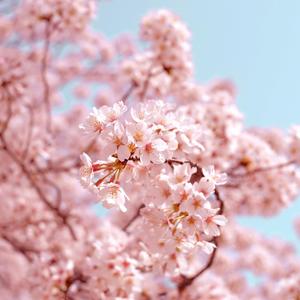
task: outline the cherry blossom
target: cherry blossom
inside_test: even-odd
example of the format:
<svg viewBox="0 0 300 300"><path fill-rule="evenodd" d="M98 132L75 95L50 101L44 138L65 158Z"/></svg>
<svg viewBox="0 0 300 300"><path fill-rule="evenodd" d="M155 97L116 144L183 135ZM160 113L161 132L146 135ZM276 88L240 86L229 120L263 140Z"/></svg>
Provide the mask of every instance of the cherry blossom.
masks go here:
<svg viewBox="0 0 300 300"><path fill-rule="evenodd" d="M235 100L236 90L233 83L227 80L218 80L203 84L193 78L193 65L191 53L191 33L180 17L165 9L150 12L141 19L139 38L122 34L111 40L91 27L91 20L95 16L96 0L22 0L9 13L0 16L0 103L0 199L0 300L58 299L203 300L264 300L299 299L300 258L293 244L257 233L239 224L239 215L272 216L278 214L298 197L300 189L300 142L299 125L294 125L287 131L274 128L248 128ZM300 233L299 216L294 221L296 233ZM248 281L253 276L256 282Z"/></svg>

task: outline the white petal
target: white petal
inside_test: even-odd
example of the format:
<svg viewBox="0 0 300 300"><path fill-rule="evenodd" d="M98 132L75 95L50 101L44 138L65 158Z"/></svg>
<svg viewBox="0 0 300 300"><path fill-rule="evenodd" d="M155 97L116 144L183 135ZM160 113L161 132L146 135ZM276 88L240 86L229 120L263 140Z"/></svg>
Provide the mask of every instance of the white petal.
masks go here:
<svg viewBox="0 0 300 300"><path fill-rule="evenodd" d="M153 148L160 152L163 151L167 150L168 146L166 142L165 142L161 139L157 139L153 141L152 140L152 144Z"/></svg>
<svg viewBox="0 0 300 300"><path fill-rule="evenodd" d="M217 215L212 218L212 219L214 223L219 225L222 226L226 225L227 221L227 218L225 216L221 215Z"/></svg>
<svg viewBox="0 0 300 300"><path fill-rule="evenodd" d="M211 222L211 223L208 224L208 228L207 228L209 232L208 234L215 236L221 235L220 234L220 232L219 228L216 224Z"/></svg>
<svg viewBox="0 0 300 300"><path fill-rule="evenodd" d="M204 177L208 177L208 178L212 176L214 176L215 172L214 168L211 164L210 166L203 168L202 167L202 172L204 176Z"/></svg>
<svg viewBox="0 0 300 300"><path fill-rule="evenodd" d="M141 164L145 166L150 164L150 156L145 152L143 152L140 157Z"/></svg>
<svg viewBox="0 0 300 300"><path fill-rule="evenodd" d="M227 180L227 175L226 173L222 173L218 175L216 181L216 185L222 185L226 184Z"/></svg>
<svg viewBox="0 0 300 300"><path fill-rule="evenodd" d="M91 166L92 159L91 161L91 158L87 155L89 154L84 153L83 152L80 156L81 161L85 164L83 165Z"/></svg>
<svg viewBox="0 0 300 300"><path fill-rule="evenodd" d="M203 241L199 243L201 247L205 253L210 254L213 252L214 248L216 248L216 245L210 242L204 241Z"/></svg>

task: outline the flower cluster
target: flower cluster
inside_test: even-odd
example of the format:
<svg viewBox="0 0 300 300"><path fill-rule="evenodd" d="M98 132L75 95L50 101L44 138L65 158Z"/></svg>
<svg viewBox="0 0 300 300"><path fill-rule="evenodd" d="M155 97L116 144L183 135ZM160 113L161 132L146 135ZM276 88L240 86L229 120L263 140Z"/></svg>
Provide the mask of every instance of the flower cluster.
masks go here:
<svg viewBox="0 0 300 300"><path fill-rule="evenodd" d="M151 101L136 108L132 108L128 114L124 115L127 109L123 102L118 102L111 107L103 106L98 109L94 108L84 123L80 126L86 134L95 135L103 141L103 151L109 159L108 161L97 161L93 163L86 153L82 155L82 160L84 165L81 169L81 181L88 187L94 190L103 202L113 204L113 199L120 199L118 205L124 211L124 204L127 197L123 190L119 185L119 180L127 180L123 175L121 179L121 174L131 172L133 177L134 165L146 167L152 164L163 164L172 159L185 159L190 154L203 151L203 147L197 139L197 135L190 133L192 125L188 125L187 120L178 120L175 109L161 101ZM130 163L131 167L127 167ZM107 197L103 197L106 193Z"/></svg>
<svg viewBox="0 0 300 300"><path fill-rule="evenodd" d="M192 155L202 153L204 149L196 135L191 135L192 123L188 124L187 119L180 117L175 107L159 101L150 101L130 109L130 113L126 113L126 107L123 102L118 102L111 107L105 106L93 110L84 123L80 126L87 134L91 134L102 141L102 153L107 156L109 160L100 160L93 162L87 154L83 153L81 157L83 164L80 170L81 182L96 194L105 207L109 208L115 206L125 213L126 209L126 204L132 193L128 186L128 182L140 190L139 197L143 207L140 211L143 224L139 227L148 229L147 235L140 229L140 238L154 261L160 261L160 266L171 272L182 268L185 254L200 248L208 254L212 253L215 246L213 238L220 235L220 227L225 225L226 219L222 214L218 200L213 196L217 185L223 185L226 181L225 174L217 174L212 166L202 169L187 160ZM134 193L131 198L136 199ZM161 261L167 262L164 266Z"/></svg>
<svg viewBox="0 0 300 300"><path fill-rule="evenodd" d="M166 10L161 10L148 14L142 19L141 28L141 37L142 39L151 43L151 49L154 55L154 62L161 64L165 71L171 76L173 81L182 81L191 76L192 69L191 58L191 47L189 41L190 37L190 33L185 24L175 15Z"/></svg>
<svg viewBox="0 0 300 300"><path fill-rule="evenodd" d="M4 48L0 48L0 101L12 101L19 98L24 95L26 89L28 85L28 78L25 73L26 71L24 61L24 55L14 49Z"/></svg>
<svg viewBox="0 0 300 300"><path fill-rule="evenodd" d="M228 172L231 179L231 184L227 187L221 190L222 196L231 199L230 205L231 209L238 211L240 213L270 215L277 213L283 207L288 205L297 195L300 182L300 174L297 167L289 157L288 152L284 155L277 152L268 141L251 132L244 132L244 134L238 137L238 142L235 146L239 153L236 157L236 163L234 171Z"/></svg>
<svg viewBox="0 0 300 300"><path fill-rule="evenodd" d="M288 134L278 129L246 128L235 100L235 87L227 80L220 80L207 84L199 84L192 77L190 34L186 26L177 16L165 10L150 13L142 19L140 31L141 45L137 44L135 38L124 34L111 40L88 26L94 10L94 0L34 0L1 1L1 11L10 8L9 13L0 15L0 161L0 300L57 299L120 300L275 300L299 298L300 261L294 248L288 243L268 238L238 225L234 220L241 214L264 216L276 214L296 198L300 191L299 126L294 126ZM248 273L259 277L256 286L248 282ZM295 230L300 233L299 215L295 221ZM94 195L107 210L95 204ZM90 112L91 102L96 107Z"/></svg>
<svg viewBox="0 0 300 300"><path fill-rule="evenodd" d="M124 61L122 65L122 70L125 76L130 79L136 87L136 92L142 100L146 95L154 97L166 96L171 92L175 92L180 90L182 85L191 77L193 70L191 59L191 47L189 42L190 34L185 24L174 14L166 10L160 10L149 14L144 17L141 24L141 38L146 41L150 42L150 49L137 54L132 58ZM149 88L145 92L145 84Z"/></svg>
<svg viewBox="0 0 300 300"><path fill-rule="evenodd" d="M171 273L175 271L183 273L187 271L186 255L190 255L200 249L206 253L211 254L216 246L214 243L214 237L220 236L220 227L225 225L227 220L222 214L222 204L213 196L217 185L221 185L226 182L226 178L225 174L216 174L212 166L201 170L202 175L198 178L197 172L197 168L191 166L188 164L175 164L171 170L163 172L150 181L151 187L151 191L145 192L145 197L142 201L145 207L141 209L141 214L143 218L132 230L139 232L140 239L145 243L146 247L154 260L158 262L160 268ZM147 236L143 230L137 228L147 228Z"/></svg>
<svg viewBox="0 0 300 300"><path fill-rule="evenodd" d="M55 31L60 33L60 35L66 36L66 35L70 36L84 30L94 14L95 4L93 0L63 0L24 0L18 8L16 16L16 21L18 29L21 33L32 38L40 37L40 35L45 36L45 28L49 27L48 31Z"/></svg>

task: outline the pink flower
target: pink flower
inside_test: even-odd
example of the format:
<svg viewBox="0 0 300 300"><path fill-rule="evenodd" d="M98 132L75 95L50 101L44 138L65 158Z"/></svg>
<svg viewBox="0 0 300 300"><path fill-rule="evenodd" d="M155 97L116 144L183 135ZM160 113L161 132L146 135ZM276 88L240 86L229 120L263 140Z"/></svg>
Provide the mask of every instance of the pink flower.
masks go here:
<svg viewBox="0 0 300 300"><path fill-rule="evenodd" d="M204 177L202 177L199 182L195 182L194 185L195 190L200 193L201 193L206 197L210 196L215 190L215 184L211 181L207 179Z"/></svg>
<svg viewBox="0 0 300 300"><path fill-rule="evenodd" d="M148 203L153 203L158 206L162 204L163 203L169 203L173 200L174 194L173 196L174 191L167 180L167 179L162 176L161 175L161 179L158 182L156 187L153 189L153 193L146 199Z"/></svg>
<svg viewBox="0 0 300 300"><path fill-rule="evenodd" d="M142 147L139 150L139 152L141 164L145 166L150 164L151 162L155 164L160 164L165 162L165 155L163 152L167 150L167 144L161 139L155 139L147 143Z"/></svg>
<svg viewBox="0 0 300 300"><path fill-rule="evenodd" d="M86 134L91 135L98 134L102 132L105 127L106 122L106 118L102 111L94 107L93 110L93 112L89 114L89 115L83 124L82 124L78 127L83 130Z"/></svg>
<svg viewBox="0 0 300 300"><path fill-rule="evenodd" d="M204 151L204 146L194 139L196 138L192 139L185 133L181 132L178 133L177 134L178 146L178 150L182 151L183 153L187 153L187 154L196 152L195 151L195 150Z"/></svg>
<svg viewBox="0 0 300 300"><path fill-rule="evenodd" d="M141 214L145 219L147 222L153 226L164 227L165 225L165 229L170 227L166 221L165 222L166 218L164 211L155 207L146 207L141 210Z"/></svg>
<svg viewBox="0 0 300 300"><path fill-rule="evenodd" d="M79 126L82 129L88 134L98 134L102 132L106 127L112 123L113 123L118 120L121 116L127 109L127 108L121 100L120 102L116 103L111 107L107 106L103 106L98 109L94 107L92 112L85 121L84 123Z"/></svg>
<svg viewBox="0 0 300 300"><path fill-rule="evenodd" d="M81 182L84 187L88 187L92 182L93 176L93 170L92 161L90 157L85 153L80 154L80 158L83 163L83 165L80 169L80 178Z"/></svg>
<svg viewBox="0 0 300 300"><path fill-rule="evenodd" d="M192 196L188 201L184 201L181 205L181 209L186 211L192 214L199 213L204 209L210 208L210 202L206 200L205 196L203 194L193 190L193 192Z"/></svg>
<svg viewBox="0 0 300 300"><path fill-rule="evenodd" d="M173 174L172 174L170 182L174 184L178 184L190 181L191 177L197 170L195 167L190 167L192 166L188 163L183 163L185 164L178 164L174 165L173 170Z"/></svg>
<svg viewBox="0 0 300 300"><path fill-rule="evenodd" d="M62 36L65 38L72 36L70 35L78 34L84 31L95 12L95 2L92 0L66 0L62 1L52 0L24 0L18 8L16 15L16 27L23 33L33 35L33 36L40 32L43 25L48 21L54 29Z"/></svg>
<svg viewBox="0 0 300 300"><path fill-rule="evenodd" d="M123 102L124 101L120 101L116 103L115 103L112 107L106 106L101 107L100 109L104 116L105 116L107 124L108 123L112 123L119 119L122 115L123 114L126 112L127 108Z"/></svg>
<svg viewBox="0 0 300 300"><path fill-rule="evenodd" d="M193 235L198 232L201 227L202 221L201 217L198 215L189 215L184 219L182 223L182 227L185 233L188 233L188 235Z"/></svg>
<svg viewBox="0 0 300 300"><path fill-rule="evenodd" d="M219 226L223 226L227 223L227 219L222 215L216 215L216 213L220 210L218 209L206 209L201 212L203 230L205 234L214 236L218 236L220 235L220 231Z"/></svg>
<svg viewBox="0 0 300 300"><path fill-rule="evenodd" d="M203 240L197 242L197 246L199 246L205 253L210 254L213 252L216 247L216 245L214 243Z"/></svg>
<svg viewBox="0 0 300 300"><path fill-rule="evenodd" d="M136 108L131 108L130 113L133 120L138 123L141 122L146 122L150 115L150 112L146 109L145 109L144 105L141 105L141 104L135 109Z"/></svg>
<svg viewBox="0 0 300 300"><path fill-rule="evenodd" d="M126 128L129 138L129 140L133 143L138 147L143 146L149 139L151 135L151 130L150 130L145 122L140 122L136 123L128 123L126 124Z"/></svg>
<svg viewBox="0 0 300 300"><path fill-rule="evenodd" d="M114 154L116 151L118 158L122 161L128 159L131 153L132 149L130 144L128 144L128 140L124 126L120 122L116 121L114 125L112 127L108 127L103 133L103 137L108 143L106 147L105 148L105 153L108 153L108 155Z"/></svg>
<svg viewBox="0 0 300 300"><path fill-rule="evenodd" d="M160 138L166 142L168 146L168 150L170 153L170 158L172 158L172 155L173 151L177 150L178 146L178 142L176 138L176 133L173 131L167 131L160 135L159 136Z"/></svg>
<svg viewBox="0 0 300 300"><path fill-rule="evenodd" d="M205 168L202 168L202 171L205 179L211 182L215 185L224 185L227 181L227 176L225 173L217 174L213 166L209 166Z"/></svg>
<svg viewBox="0 0 300 300"><path fill-rule="evenodd" d="M177 201L177 202L182 204L183 205L187 202L189 202L194 193L193 185L190 183L188 182L184 184L180 184L174 187L177 189L174 197Z"/></svg>
<svg viewBox="0 0 300 300"><path fill-rule="evenodd" d="M127 210L125 204L129 199L122 187L118 184L112 183L108 183L104 185L101 185L99 188L95 187L93 187L97 189L97 195L103 206L107 208L118 207L122 212L126 212Z"/></svg>

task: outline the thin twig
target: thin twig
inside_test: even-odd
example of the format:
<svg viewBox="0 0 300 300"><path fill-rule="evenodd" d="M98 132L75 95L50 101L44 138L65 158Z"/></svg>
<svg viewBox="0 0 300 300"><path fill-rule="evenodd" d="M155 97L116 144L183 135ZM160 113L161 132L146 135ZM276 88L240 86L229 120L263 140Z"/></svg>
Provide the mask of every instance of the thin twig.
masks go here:
<svg viewBox="0 0 300 300"><path fill-rule="evenodd" d="M4 134L8 127L10 121L12 117L12 101L10 101L7 97L7 116L2 126L0 133L1 136L4 135Z"/></svg>
<svg viewBox="0 0 300 300"><path fill-rule="evenodd" d="M143 88L140 95L140 100L143 101L145 100L145 96L146 96L150 81L150 79L151 79L153 75L157 75L155 74L150 73L152 72L153 67L152 65L149 69L146 80L145 81L143 85Z"/></svg>
<svg viewBox="0 0 300 300"><path fill-rule="evenodd" d="M196 278L197 278L205 272L212 266L216 256L217 250L217 248L214 249L209 258L209 259L203 268L196 273L196 274L191 277L181 276L183 277L183 281L177 287L179 292L181 293L189 286L193 283ZM214 238L213 241L215 243L216 247L218 246L218 243L216 238Z"/></svg>
<svg viewBox="0 0 300 300"><path fill-rule="evenodd" d="M130 226L140 215L140 213L141 209L145 207L145 205L143 204L139 206L136 212L129 220L125 225L125 226L122 227L123 231L127 231Z"/></svg>
<svg viewBox="0 0 300 300"><path fill-rule="evenodd" d="M280 169L297 163L296 162L295 160L291 160L280 164L275 165L266 167L262 167L254 169L250 171L243 173L234 173L234 172L227 174L230 176L235 178L236 177L245 177L253 175L257 173L259 173L273 170L278 169Z"/></svg>
<svg viewBox="0 0 300 300"><path fill-rule="evenodd" d="M9 149L3 136L0 136L0 140L1 140L4 146L3 150L7 151L6 152L12 159L20 168L33 188L36 192L37 194L43 202L62 222L68 229L73 239L75 240L77 239L75 233L73 229L68 222L67 217L67 215L63 213L54 205L49 201L38 184L35 181L32 176L30 172L23 163L15 154L12 150Z"/></svg>
<svg viewBox="0 0 300 300"><path fill-rule="evenodd" d="M137 86L138 85L134 82L132 82L132 83L129 87L128 89L122 97L121 99L125 104L126 102L130 96Z"/></svg>
<svg viewBox="0 0 300 300"><path fill-rule="evenodd" d="M32 260L31 256L28 254L32 253L36 253L37 251L37 250L33 248L27 247L19 242L4 234L3 233L0 237L8 243L15 251L20 253L25 257L27 261L31 262Z"/></svg>
<svg viewBox="0 0 300 300"><path fill-rule="evenodd" d="M34 124L34 120L33 111L32 107L28 107L29 111L29 121L27 134L25 144L24 150L22 156L22 157L24 161L28 153L32 137L33 130Z"/></svg>
<svg viewBox="0 0 300 300"><path fill-rule="evenodd" d="M44 89L43 99L44 99L46 111L46 128L48 132L51 132L51 125L52 121L51 118L51 114L50 93L50 89L49 84L47 78L48 60L48 56L50 45L51 27L51 23L48 21L45 28L45 43L44 45L43 56L41 64L41 77Z"/></svg>

